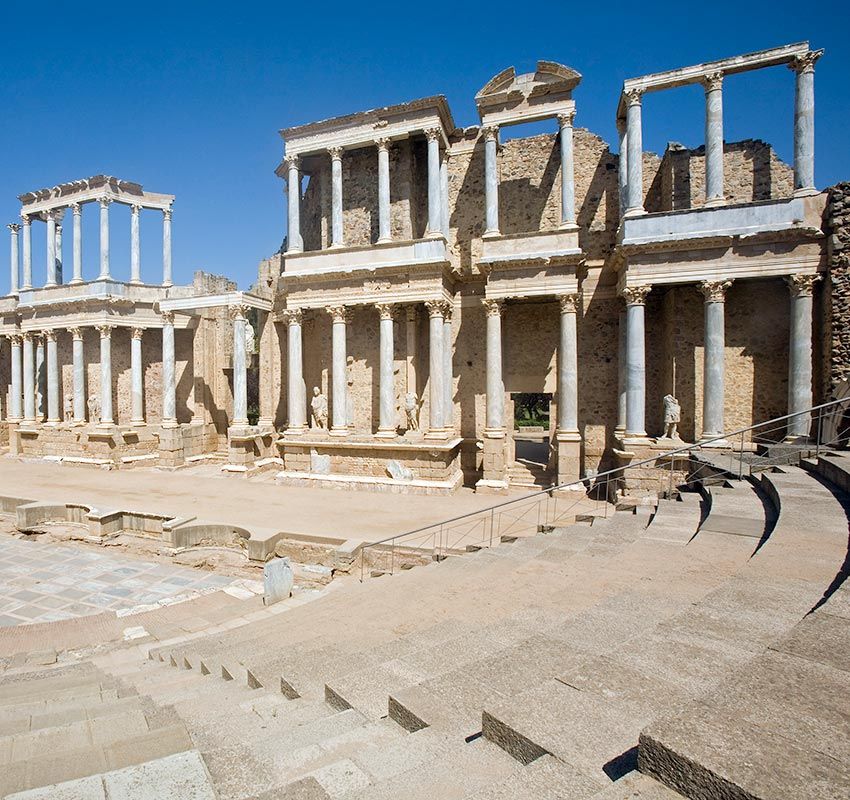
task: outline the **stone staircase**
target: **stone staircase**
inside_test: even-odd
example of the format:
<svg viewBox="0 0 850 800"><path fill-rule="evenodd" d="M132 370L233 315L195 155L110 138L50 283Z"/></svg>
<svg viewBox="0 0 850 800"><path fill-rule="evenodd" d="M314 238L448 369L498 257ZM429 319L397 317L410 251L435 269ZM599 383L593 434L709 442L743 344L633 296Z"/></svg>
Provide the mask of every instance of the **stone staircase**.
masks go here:
<svg viewBox="0 0 850 800"><path fill-rule="evenodd" d="M518 487L522 487L531 489L535 488L539 489L548 487L553 484L554 480L552 475L545 465L539 464L529 461L516 461L510 465L508 472L508 482L511 486Z"/></svg>

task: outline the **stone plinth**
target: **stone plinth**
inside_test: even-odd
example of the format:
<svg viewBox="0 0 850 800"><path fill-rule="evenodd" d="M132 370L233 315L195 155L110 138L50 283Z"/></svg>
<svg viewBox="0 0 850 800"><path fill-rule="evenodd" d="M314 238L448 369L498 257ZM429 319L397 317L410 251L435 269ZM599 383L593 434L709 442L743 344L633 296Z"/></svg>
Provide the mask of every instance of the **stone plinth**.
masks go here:
<svg viewBox="0 0 850 800"><path fill-rule="evenodd" d="M658 443L652 440L647 440L647 444L630 444L626 446L619 442L619 447L614 449L614 454L620 467L626 467L634 463L656 459L633 469L625 470L617 483L617 496L632 496L659 495L664 494L687 481L690 469L691 458L688 450L670 457L663 455L675 447L666 442ZM609 491L609 499L615 499L614 495ZM671 458L673 462L671 484ZM685 444L680 442L679 447Z"/></svg>
<svg viewBox="0 0 850 800"><path fill-rule="evenodd" d="M476 485L476 492L498 493L507 491L508 486L507 473L508 467L507 444L507 436L485 436L482 443L483 451L482 476Z"/></svg>
<svg viewBox="0 0 850 800"><path fill-rule="evenodd" d="M137 459L151 456L145 463L149 465L156 465L157 441L153 427L116 426L106 429L90 424L83 426L62 423L49 426L32 426L20 425L17 431L17 455L28 457L42 457L70 464L118 467L135 465Z"/></svg>

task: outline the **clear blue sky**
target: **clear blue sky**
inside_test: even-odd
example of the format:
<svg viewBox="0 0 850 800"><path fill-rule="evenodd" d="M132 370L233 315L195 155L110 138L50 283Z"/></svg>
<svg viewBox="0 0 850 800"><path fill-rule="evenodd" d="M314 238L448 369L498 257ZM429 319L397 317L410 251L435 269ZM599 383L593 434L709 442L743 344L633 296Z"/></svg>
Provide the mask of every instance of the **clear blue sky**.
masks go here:
<svg viewBox="0 0 850 800"><path fill-rule="evenodd" d="M696 2L656 3L481 2L349 3L99 3L82 1L17 6L6 14L0 41L0 85L3 224L18 219L18 193L104 172L141 183L148 189L176 194L173 228L175 279L185 283L197 267L233 276L244 289L254 280L258 261L276 251L285 233L283 183L272 173L282 154L279 128L433 94L446 94L458 126L477 123L473 95L493 75L509 65L528 72L540 58L574 66L584 77L577 91L578 125L592 129L616 147L614 110L623 78L806 39L827 51L816 69L816 169L819 188L850 177L850 49L847 34L850 12L846 2ZM770 141L787 161L792 154L793 74L784 67L727 79L724 91L726 139L761 138ZM644 104L644 146L661 151L669 139L697 147L703 140L702 90L692 87L647 97ZM153 214L142 217L143 274L154 281L160 273L160 221ZM114 207L111 219L115 272L128 271L129 211ZM96 209L88 206L84 228L85 270L90 277L97 273ZM34 274L43 280L43 225L34 226ZM0 269L0 292L8 286L7 267ZM8 244L0 248L0 265L8 264ZM70 243L66 244L66 271L70 273Z"/></svg>

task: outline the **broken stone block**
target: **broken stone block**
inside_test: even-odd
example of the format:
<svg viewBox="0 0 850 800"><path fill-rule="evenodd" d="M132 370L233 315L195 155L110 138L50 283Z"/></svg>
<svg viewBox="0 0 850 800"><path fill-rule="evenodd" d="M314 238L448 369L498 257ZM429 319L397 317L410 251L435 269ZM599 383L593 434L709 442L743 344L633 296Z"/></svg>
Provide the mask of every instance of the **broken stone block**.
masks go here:
<svg viewBox="0 0 850 800"><path fill-rule="evenodd" d="M266 563L263 570L264 582L264 605L270 605L290 597L294 579L293 572L288 558L277 558Z"/></svg>
<svg viewBox="0 0 850 800"><path fill-rule="evenodd" d="M389 460L387 463L386 470L389 476L396 480L403 481L411 481L414 477L412 470L406 467L396 460Z"/></svg>

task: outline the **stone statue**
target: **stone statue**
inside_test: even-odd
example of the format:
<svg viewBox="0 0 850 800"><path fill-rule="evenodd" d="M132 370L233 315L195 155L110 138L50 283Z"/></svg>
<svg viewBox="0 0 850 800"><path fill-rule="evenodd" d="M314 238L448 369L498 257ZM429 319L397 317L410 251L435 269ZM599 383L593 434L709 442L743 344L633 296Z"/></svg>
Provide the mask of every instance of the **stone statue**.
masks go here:
<svg viewBox="0 0 850 800"><path fill-rule="evenodd" d="M419 420L420 404L415 393L409 391L405 396L405 410L407 422L407 431L419 431Z"/></svg>
<svg viewBox="0 0 850 800"><path fill-rule="evenodd" d="M72 422L74 417L73 410L73 404L71 398L66 396L63 403L64 417L65 422Z"/></svg>
<svg viewBox="0 0 850 800"><path fill-rule="evenodd" d="M99 397L95 394L93 394L88 397L87 403L89 412L89 422L99 422L101 415L101 409Z"/></svg>
<svg viewBox="0 0 850 800"><path fill-rule="evenodd" d="M311 399L312 419L312 423L311 427L314 429L326 429L328 421L328 404L327 397L320 391L319 387L313 386L313 398Z"/></svg>
<svg viewBox="0 0 850 800"><path fill-rule="evenodd" d="M246 319L245 326L245 352L249 359L255 353L255 331L250 321Z"/></svg>
<svg viewBox="0 0 850 800"><path fill-rule="evenodd" d="M678 440L680 438L677 429L681 415L681 408L677 399L672 394L668 394L663 398L664 408L664 433L663 438Z"/></svg>

